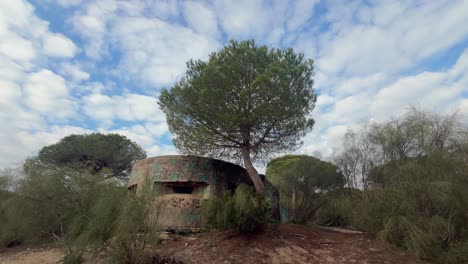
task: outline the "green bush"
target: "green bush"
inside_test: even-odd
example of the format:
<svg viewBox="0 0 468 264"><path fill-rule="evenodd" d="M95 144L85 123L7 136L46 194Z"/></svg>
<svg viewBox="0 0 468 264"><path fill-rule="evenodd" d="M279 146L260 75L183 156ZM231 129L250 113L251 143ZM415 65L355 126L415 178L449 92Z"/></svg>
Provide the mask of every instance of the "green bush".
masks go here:
<svg viewBox="0 0 468 264"><path fill-rule="evenodd" d="M289 221L302 224L309 222L316 216L318 211L326 201L327 193L343 187L345 180L343 175L336 166L329 162L323 161L315 157L303 155L288 155L271 160L267 166L266 177L277 187L280 194L282 204L288 213L287 218L282 221Z"/></svg>
<svg viewBox="0 0 468 264"><path fill-rule="evenodd" d="M343 189L341 190L334 191L325 194L324 200L326 201L318 210L312 222L319 225L327 226L350 227L351 223L350 219L353 204L351 198L350 191L359 192L351 189Z"/></svg>
<svg viewBox="0 0 468 264"><path fill-rule="evenodd" d="M84 260L82 254L78 252L71 252L67 254L66 254L63 259L63 263L66 264L80 264L84 262Z"/></svg>
<svg viewBox="0 0 468 264"><path fill-rule="evenodd" d="M116 181L106 181L102 175L90 173L86 171L78 171L73 168L65 167L46 166L35 159L26 162L26 177L18 183L18 187L7 198L0 201L0 245L5 246L47 238L54 238L64 253L64 263L81 263L85 259L99 253L107 253L112 263L145 263L147 247L155 244L157 225L157 206L153 203L154 192L145 188L138 196L128 190Z"/></svg>
<svg viewBox="0 0 468 264"><path fill-rule="evenodd" d="M65 260L69 259L73 263L79 263L78 260L83 259L83 255L87 254L92 256L97 253L106 252L108 256L109 263L146 263L151 254L147 252L148 247L155 245L157 237L158 225L157 227L158 207L154 202L154 192L148 188L143 188L143 191L137 195L123 188L112 185L100 184L99 191L95 196L88 209L81 214L77 214L68 225L67 233L63 238L62 243L66 254ZM149 184L147 186L153 186Z"/></svg>
<svg viewBox="0 0 468 264"><path fill-rule="evenodd" d="M152 254L148 247L154 246L158 238L158 228L157 224L158 208L153 201L153 194L150 192L145 192L140 196L136 196L130 193L122 205L122 208L115 223L115 228L112 233L113 238L110 244L110 254L109 263L136 264L143 264L148 263L148 259L150 259Z"/></svg>
<svg viewBox="0 0 468 264"><path fill-rule="evenodd" d="M344 190L328 194L329 201L319 211L316 223L324 225L349 227L375 234L379 238L411 252L421 258L440 263L465 263L468 256L468 251L461 246L466 245L468 238L467 230L468 226L468 207L466 203L468 199L467 185L462 182L455 182L442 185L414 182L406 184L396 188L388 188L349 192Z"/></svg>
<svg viewBox="0 0 468 264"><path fill-rule="evenodd" d="M468 263L468 241L464 241L466 242L461 242L457 243L450 247L448 251L445 256L442 257L441 263L451 264Z"/></svg>
<svg viewBox="0 0 468 264"><path fill-rule="evenodd" d="M440 254L440 250L437 239L434 233L430 232L418 223L418 221L413 220L408 217L399 216L387 218L382 230L378 233L378 237L400 247L408 250L421 258L429 259L433 259ZM422 221L422 223L427 223L427 221Z"/></svg>
<svg viewBox="0 0 468 264"><path fill-rule="evenodd" d="M39 238L41 230L37 224L39 222L33 217L37 212L35 209L33 204L26 200L17 197L13 197L3 202L0 206L0 222L2 223L0 226L0 246L3 247L10 246L21 243L26 240L35 240Z"/></svg>
<svg viewBox="0 0 468 264"><path fill-rule="evenodd" d="M267 224L271 223L271 207L265 195L255 192L255 190L247 185L241 184L236 189L233 195L228 192L223 192L220 196L210 199L204 203L204 208L203 212L209 226L219 229L236 229L241 233L254 233L262 230Z"/></svg>

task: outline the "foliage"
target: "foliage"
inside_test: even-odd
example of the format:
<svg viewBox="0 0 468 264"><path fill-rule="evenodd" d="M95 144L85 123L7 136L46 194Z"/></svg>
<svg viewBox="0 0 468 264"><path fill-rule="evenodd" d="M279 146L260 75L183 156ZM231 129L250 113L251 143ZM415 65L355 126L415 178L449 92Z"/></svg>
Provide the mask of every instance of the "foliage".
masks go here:
<svg viewBox="0 0 468 264"><path fill-rule="evenodd" d="M2 204L2 211L3 223L0 236L4 245L14 241L31 240L35 240L48 235L52 236L61 234L63 229L63 223L71 214L70 212L78 209L77 202L86 195L80 193L70 188L77 181L84 182L92 179L68 169L62 168L47 169L36 159L30 159L24 164L25 178L19 181L16 189L12 196Z"/></svg>
<svg viewBox="0 0 468 264"><path fill-rule="evenodd" d="M11 189L12 182L12 178L8 171L2 170L0 170L0 204L4 201L8 199L12 194Z"/></svg>
<svg viewBox="0 0 468 264"><path fill-rule="evenodd" d="M11 179L10 179L9 175L8 175L2 171L0 171L0 191L7 191L10 185L10 183Z"/></svg>
<svg viewBox="0 0 468 264"><path fill-rule="evenodd" d="M335 225L349 226L376 234L380 238L405 249L420 257L434 262L447 263L464 263L468 257L468 251L462 247L468 242L468 149L467 130L458 121L455 115L443 116L438 114L421 111L413 108L401 118L382 123L376 123L356 133L360 137L351 144L356 151L341 154L354 153L353 162L339 164L341 168L351 168L353 164L361 167L364 163L373 165L365 170L358 169L356 175L362 179L362 186L366 189L350 192L339 191L332 193L331 198L319 212L320 223ZM362 154L365 149L370 150L364 159Z"/></svg>
<svg viewBox="0 0 468 264"><path fill-rule="evenodd" d="M395 118L383 123L370 123L366 125L359 131L348 130L344 138L343 150L335 156L334 160L347 179L347 185L354 188L362 187L367 188L370 180L373 185L375 179L368 178L371 172L375 175L375 168L382 165L398 167L409 159L420 160L437 152L458 151L466 154L468 149L462 142L466 142L468 135L467 131L460 123L457 115L455 114L445 116L435 113L428 112L412 107L401 118Z"/></svg>
<svg viewBox="0 0 468 264"><path fill-rule="evenodd" d="M316 96L313 89L313 60L305 60L303 54L297 54L291 49L282 50L259 46L252 40L240 42L232 41L219 52L211 54L207 62L196 60L188 61L186 75L169 90L163 89L159 101L161 109L165 112L170 130L176 137L173 144L184 153L215 156L239 160L241 157L258 192L264 185L252 164L252 159L262 160L276 151L292 149L300 145L300 138L311 129L314 122L309 116L315 106Z"/></svg>
<svg viewBox="0 0 468 264"><path fill-rule="evenodd" d="M326 193L343 186L345 180L343 175L334 164L320 160L314 157L302 155L289 155L271 160L268 164L266 174L269 180L277 187L280 192L282 204L286 207L290 215L291 220L295 222L302 223L309 221L326 200Z"/></svg>
<svg viewBox="0 0 468 264"><path fill-rule="evenodd" d="M254 233L262 230L265 225L271 222L271 211L270 204L264 194L255 192L251 187L243 184L238 186L233 194L226 191L219 196L208 200L204 203L204 208L203 212L207 220L208 225L218 229L236 229L241 233Z"/></svg>
<svg viewBox="0 0 468 264"><path fill-rule="evenodd" d="M131 170L132 165L135 161L146 158L146 152L137 144L131 141L124 136L117 134L108 134L92 133L94 134L76 135L72 135L62 138L58 143L44 147L39 151L38 158L42 163L57 166L61 166L65 165L70 168L81 170L85 169L94 174L100 173L101 175L105 173L104 177L108 178L115 177L120 179L127 180Z"/></svg>
<svg viewBox="0 0 468 264"><path fill-rule="evenodd" d="M115 223L115 228L112 234L113 238L110 244L110 263L140 264L148 263L148 259L152 257L151 252L147 252L148 246L154 245L158 238L158 232L157 220L159 211L157 206L154 201L154 191L147 187L154 185L147 182L142 192L137 196L129 194L126 200L123 204L119 215Z"/></svg>
<svg viewBox="0 0 468 264"><path fill-rule="evenodd" d="M464 241L466 242L460 242L455 244L450 247L445 257L445 261L442 262L444 263L451 264L468 263L468 242Z"/></svg>
<svg viewBox="0 0 468 264"><path fill-rule="evenodd" d="M147 191L144 187L140 196L128 191L119 181L105 180L106 172L92 172L88 170L77 170L76 166L54 165L41 161L37 156L27 160L23 167L24 178L19 181L15 189L8 198L0 201L0 243L4 246L51 237L63 248L65 254L64 263L81 263L86 256L90 256L105 251L113 263L145 263L147 246L155 242L157 227L157 207L153 202L153 190Z"/></svg>

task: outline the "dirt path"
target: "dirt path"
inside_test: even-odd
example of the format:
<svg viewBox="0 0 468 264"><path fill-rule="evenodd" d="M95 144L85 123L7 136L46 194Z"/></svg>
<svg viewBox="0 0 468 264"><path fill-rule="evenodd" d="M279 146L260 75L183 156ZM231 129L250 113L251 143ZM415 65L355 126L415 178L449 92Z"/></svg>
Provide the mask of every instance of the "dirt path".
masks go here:
<svg viewBox="0 0 468 264"><path fill-rule="evenodd" d="M245 236L239 236L231 232L205 233L194 237L178 238L163 244L158 250L161 255L170 257L184 263L234 263L251 264L270 263L274 264L287 263L398 263L423 263L407 253L379 241L366 234L338 232L337 231L315 228L310 228L299 225L286 224L281 226L277 232L269 231L261 235Z"/></svg>
<svg viewBox="0 0 468 264"><path fill-rule="evenodd" d="M21 246L8 249L5 249L0 252L0 264L54 264L59 262L62 258L62 254L58 248L53 244L42 244L44 245L30 246L32 247Z"/></svg>
<svg viewBox="0 0 468 264"><path fill-rule="evenodd" d="M171 236L157 247L157 252L165 258L175 260L179 263L232 263L253 264L270 263L274 264L293 263L381 263L385 264L398 263L424 263L407 253L377 240L366 234L351 232L343 232L318 228L310 228L299 225L286 224L281 226L277 231L268 231L257 235L243 236L237 235L233 232L220 232L204 233L189 237ZM52 244L45 244L28 248L24 246L17 247L0 251L0 264L52 264L59 263L63 254ZM88 263L96 263L92 261Z"/></svg>

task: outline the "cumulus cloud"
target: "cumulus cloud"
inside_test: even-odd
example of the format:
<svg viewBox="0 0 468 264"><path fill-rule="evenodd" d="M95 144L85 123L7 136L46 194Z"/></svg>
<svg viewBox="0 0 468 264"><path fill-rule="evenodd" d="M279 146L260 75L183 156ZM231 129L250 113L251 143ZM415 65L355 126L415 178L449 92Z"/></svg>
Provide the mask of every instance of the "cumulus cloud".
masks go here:
<svg viewBox="0 0 468 264"><path fill-rule="evenodd" d="M43 69L37 72L30 74L28 79L24 86L25 101L28 106L39 113L50 116L67 117L74 113L72 100L69 98L68 89L65 84L65 80L60 76L52 72L53 71ZM56 110L60 109L60 111Z"/></svg>
<svg viewBox="0 0 468 264"><path fill-rule="evenodd" d="M190 27L200 34L211 36L215 38L219 38L219 32L217 19L215 14L211 7L201 2L189 1L183 3L183 9L182 7L184 17Z"/></svg>
<svg viewBox="0 0 468 264"><path fill-rule="evenodd" d="M121 71L155 85L162 85L172 83L182 76L185 70L185 63L190 59L206 59L209 53L216 50L219 46L218 42L207 36L199 34L188 28L173 24L168 23L157 18L133 17L119 19L115 24L113 31L114 36L124 52L119 66Z"/></svg>
<svg viewBox="0 0 468 264"><path fill-rule="evenodd" d="M209 53L219 48L220 44L216 39L218 35L216 17L211 8L207 5L197 2L187 2L179 6L173 1L155 3L151 5L138 1L127 3L108 0L104 3L92 3L88 5L75 15L71 20L74 27L83 37L85 44L85 53L91 58L98 60L108 52L109 43L105 43L105 39L112 39L115 48L119 49L121 54L116 74L127 79L134 78L148 83L152 85L165 85L174 82L185 70L185 63L190 59L207 58ZM190 27L186 27L176 23L172 23L163 19L176 15L178 9L182 9ZM146 12L151 10L156 12Z"/></svg>
<svg viewBox="0 0 468 264"><path fill-rule="evenodd" d="M39 147L52 141L70 131L71 126L62 126L52 125L48 122L64 122L74 115L74 103L64 78L48 68L49 59L60 59L73 57L77 51L76 45L68 38L64 34L53 32L49 29L49 23L36 16L34 7L26 1L19 0L17 1L0 1L0 123L4 125L0 129L0 167L12 165L33 154Z"/></svg>
<svg viewBox="0 0 468 264"><path fill-rule="evenodd" d="M456 62L449 69L440 71L422 72L417 74L398 77L387 83L372 75L365 78L350 79L351 87L355 83L363 83L357 87L362 88L362 84L365 89L352 90L359 93L343 97L338 99L327 95L319 96L317 112L313 114L316 119L316 125L313 132L306 136L304 146L298 151L311 154L318 149L322 154L329 155L340 146L341 142L340 138L345 134L347 128L356 128L360 124L372 121L383 121L391 117L396 117L402 114L412 105L447 114L459 110L465 120L466 106L466 100L464 96L468 91L468 77L465 73L468 68L468 49L461 54ZM377 82L370 81L375 87L365 87L369 80L377 80ZM337 88L337 92L342 88Z"/></svg>
<svg viewBox="0 0 468 264"><path fill-rule="evenodd" d="M89 117L103 122L111 121L117 119L127 121L142 121L165 122L165 115L159 108L157 104L157 100L155 97L137 94L127 94L120 96L109 96L101 94L92 94L83 98L84 104L83 108Z"/></svg>
<svg viewBox="0 0 468 264"><path fill-rule="evenodd" d="M57 0L57 3L62 6L65 7L70 7L78 5L83 1L81 0Z"/></svg>
<svg viewBox="0 0 468 264"><path fill-rule="evenodd" d="M256 0L253 1L245 0L233 2L231 1L214 1L215 9L224 32L233 38L241 39L250 38L255 38L267 43L274 44L281 42L282 38L286 37L300 28L310 19L314 13L314 9L318 1L309 0L288 2L279 0L270 1Z"/></svg>
<svg viewBox="0 0 468 264"><path fill-rule="evenodd" d="M82 69L81 65L77 64L73 64L68 62L61 64L61 72L65 75L66 75L74 81L78 82L82 81L87 80L90 78L90 74Z"/></svg>
<svg viewBox="0 0 468 264"><path fill-rule="evenodd" d="M46 34L43 39L43 50L46 55L57 57L62 57L69 58L74 56L78 50L74 43L68 38L61 34Z"/></svg>
<svg viewBox="0 0 468 264"><path fill-rule="evenodd" d="M0 123L9 125L0 129L0 167L25 158L43 145L52 143L69 133L88 133L94 131L124 134L144 147L150 155L173 154L177 152L169 141L170 137L164 114L158 109L156 96L163 86L169 87L184 74L186 61L190 59L207 59L210 53L219 49L230 39L242 40L252 38L271 47L291 47L314 59L316 68L315 80L318 97L317 106L312 116L316 121L314 130L304 138L304 145L297 153L330 155L339 145L346 129L371 119L379 121L401 114L411 103L441 112L457 110L468 117L467 89L468 51L464 51L468 38L467 19L468 1L437 1L348 1L344 2L307 0L289 1L276 0L230 1L158 1L136 0L131 1L105 0L100 1L56 0L45 12L63 12L66 22L48 21L38 16L34 5L24 0L13 1L0 1Z"/></svg>
<svg viewBox="0 0 468 264"><path fill-rule="evenodd" d="M318 38L320 54L319 64L321 70L331 74L348 74L366 75L381 71L388 73L394 73L410 67L432 55L452 46L465 39L468 33L468 28L458 26L468 23L466 12L468 8L468 1L435 1L419 4L407 2L387 1L378 1L367 7L357 6L354 1L332 10L326 16L325 21L332 24L332 30Z"/></svg>

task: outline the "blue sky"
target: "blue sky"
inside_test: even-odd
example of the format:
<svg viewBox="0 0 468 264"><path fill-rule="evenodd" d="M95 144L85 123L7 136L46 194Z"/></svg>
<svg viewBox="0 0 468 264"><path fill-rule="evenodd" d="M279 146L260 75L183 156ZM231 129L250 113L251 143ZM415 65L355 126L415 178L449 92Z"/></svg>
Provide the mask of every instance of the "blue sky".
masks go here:
<svg viewBox="0 0 468 264"><path fill-rule="evenodd" d="M0 125L0 167L18 164L27 157L35 154L42 146L50 144L71 133L114 132L123 134L142 145L150 156L176 153L163 114L157 107L157 97L162 87L168 87L184 74L186 60L192 59L206 59L209 53L219 50L231 39L239 40L254 39L260 44L282 48L291 47L316 61L315 88L319 94L317 106L313 114L316 124L314 130L304 138L304 145L297 152L329 156L339 149L342 137L346 130L370 121L381 121L400 115L412 104L440 112L460 111L464 120L468 120L468 1L384 1L321 1L317 0L297 1L159 1L139 0L129 1L107 0L96 1L76 0L16 0L12 1L0 1Z"/></svg>

